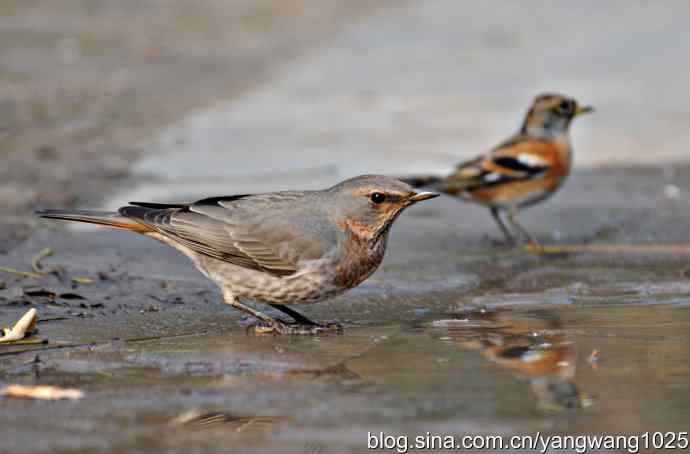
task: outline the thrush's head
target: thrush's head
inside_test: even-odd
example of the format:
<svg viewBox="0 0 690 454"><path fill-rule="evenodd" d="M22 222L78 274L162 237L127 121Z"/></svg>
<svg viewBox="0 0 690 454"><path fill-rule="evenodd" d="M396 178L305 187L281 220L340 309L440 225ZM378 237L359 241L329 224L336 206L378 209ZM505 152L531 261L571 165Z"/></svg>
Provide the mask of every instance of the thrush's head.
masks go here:
<svg viewBox="0 0 690 454"><path fill-rule="evenodd" d="M560 135L567 134L572 119L581 114L590 112L594 109L590 106L582 106L578 104L576 100L559 94L548 93L537 96L534 100L524 120L521 131L524 134L540 138L552 138Z"/></svg>
<svg viewBox="0 0 690 454"><path fill-rule="evenodd" d="M373 175L365 175L346 180L327 190L332 203L330 208L333 220L339 225L360 238L372 241L376 241L382 238L398 215L406 208L420 201L430 199L440 195L432 192L420 192L402 181L389 177Z"/></svg>

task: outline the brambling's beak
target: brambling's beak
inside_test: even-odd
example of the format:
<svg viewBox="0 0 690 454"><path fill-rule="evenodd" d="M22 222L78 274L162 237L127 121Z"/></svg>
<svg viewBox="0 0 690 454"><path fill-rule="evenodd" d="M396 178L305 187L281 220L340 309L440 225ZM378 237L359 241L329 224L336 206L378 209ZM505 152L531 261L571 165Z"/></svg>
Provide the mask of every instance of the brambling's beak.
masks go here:
<svg viewBox="0 0 690 454"><path fill-rule="evenodd" d="M594 111L594 107L590 106L577 106L576 110L575 111L575 116L576 116Z"/></svg>
<svg viewBox="0 0 690 454"><path fill-rule="evenodd" d="M439 196L440 194L439 193L431 192L419 192L421 193L417 193L409 198L409 203L414 203L434 198Z"/></svg>

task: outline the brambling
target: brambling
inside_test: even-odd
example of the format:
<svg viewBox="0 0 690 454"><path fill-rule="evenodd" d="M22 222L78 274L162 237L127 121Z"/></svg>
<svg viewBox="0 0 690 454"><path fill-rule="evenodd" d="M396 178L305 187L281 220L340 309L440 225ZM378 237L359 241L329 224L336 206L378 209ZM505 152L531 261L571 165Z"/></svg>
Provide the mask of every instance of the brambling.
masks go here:
<svg viewBox="0 0 690 454"><path fill-rule="evenodd" d="M462 328L450 324L446 324L447 336L463 348L478 350L488 360L529 380L532 390L540 408L547 410L562 410L582 407L582 397L575 382L577 351L575 343L560 332L560 322L553 312L535 311L525 314L482 310L464 313Z"/></svg>
<svg viewBox="0 0 690 454"><path fill-rule="evenodd" d="M572 149L568 134L571 122L576 116L592 111L593 107L580 105L573 99L559 94L547 93L536 97L526 115L518 133L483 155L459 164L453 173L444 177L428 176L401 178L414 187L428 186L447 194L487 206L509 244L516 244L513 235L501 217L501 211L505 211L510 224L529 243L536 245L536 241L517 219L519 209L541 202L553 194L562 184L570 172L572 160Z"/></svg>

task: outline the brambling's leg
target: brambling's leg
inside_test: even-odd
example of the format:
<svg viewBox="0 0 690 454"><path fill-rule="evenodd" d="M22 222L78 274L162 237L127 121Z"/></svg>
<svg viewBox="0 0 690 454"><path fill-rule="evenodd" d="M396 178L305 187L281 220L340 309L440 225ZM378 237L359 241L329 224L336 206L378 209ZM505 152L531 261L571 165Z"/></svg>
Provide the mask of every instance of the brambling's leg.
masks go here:
<svg viewBox="0 0 690 454"><path fill-rule="evenodd" d="M525 228L518 222L517 217L517 209L514 205L509 207L508 212L508 219L511 224L515 229L519 231L521 235L525 238L530 245L540 248L539 244Z"/></svg>
<svg viewBox="0 0 690 454"><path fill-rule="evenodd" d="M510 231L505 224L500 216L498 208L494 207L490 207L490 209L492 216L498 225L505 238L508 245L513 246L517 243L516 242L513 236Z"/></svg>

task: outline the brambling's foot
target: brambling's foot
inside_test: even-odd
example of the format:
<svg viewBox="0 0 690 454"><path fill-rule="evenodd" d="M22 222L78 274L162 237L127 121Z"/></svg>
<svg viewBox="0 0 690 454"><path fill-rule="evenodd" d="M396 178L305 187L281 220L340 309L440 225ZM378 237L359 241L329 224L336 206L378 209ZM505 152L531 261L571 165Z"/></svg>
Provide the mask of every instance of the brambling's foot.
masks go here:
<svg viewBox="0 0 690 454"><path fill-rule="evenodd" d="M523 249L528 252L533 252L541 254L541 253L545 253L545 249L540 243L533 239L529 239L527 243L523 245Z"/></svg>
<svg viewBox="0 0 690 454"><path fill-rule="evenodd" d="M500 238L496 236L484 235L482 238L482 244L492 248L513 248L517 246L516 241L510 241L504 238Z"/></svg>

